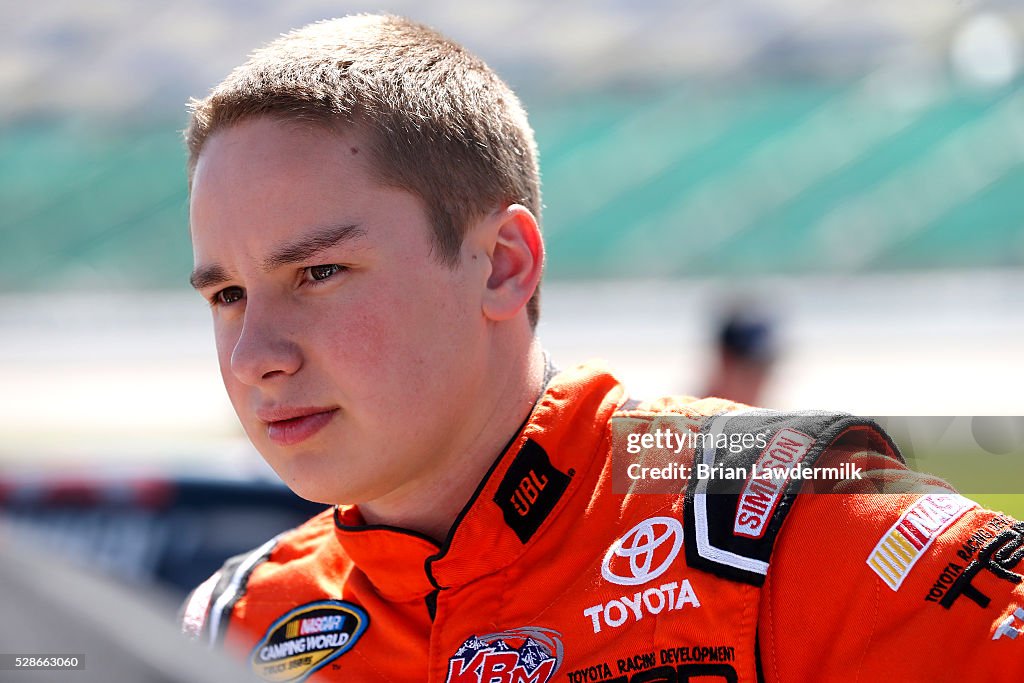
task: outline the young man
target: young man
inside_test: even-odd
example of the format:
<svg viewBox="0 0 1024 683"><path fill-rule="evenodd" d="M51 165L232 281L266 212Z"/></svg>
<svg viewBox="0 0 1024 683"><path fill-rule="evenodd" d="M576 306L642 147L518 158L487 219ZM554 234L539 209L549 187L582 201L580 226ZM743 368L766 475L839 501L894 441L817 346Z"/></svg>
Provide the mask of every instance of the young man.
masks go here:
<svg viewBox="0 0 1024 683"><path fill-rule="evenodd" d="M307 26L263 48L195 106L188 133L195 287L211 302L224 384L248 436L281 477L299 494L337 507L235 560L194 591L185 608L184 629L194 637L235 653L267 681L368 680L494 683L568 681L1018 680L1024 667L1024 597L1018 572L1024 528L902 468L894 447L872 424L844 416L750 413L719 399L630 400L615 378L596 364L555 373L533 337L543 253L535 144L523 110L512 92L478 59L429 30L396 17L361 16ZM800 482L678 478L662 489L646 475L684 466L827 470L888 468L842 485L847 494L794 496ZM904 493L866 495L881 484Z"/></svg>

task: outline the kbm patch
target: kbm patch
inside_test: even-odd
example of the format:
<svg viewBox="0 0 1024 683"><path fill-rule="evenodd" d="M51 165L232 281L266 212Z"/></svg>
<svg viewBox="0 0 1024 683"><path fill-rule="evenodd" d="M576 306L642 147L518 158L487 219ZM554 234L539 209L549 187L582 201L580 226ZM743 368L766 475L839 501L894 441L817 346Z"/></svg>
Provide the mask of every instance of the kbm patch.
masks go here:
<svg viewBox="0 0 1024 683"><path fill-rule="evenodd" d="M255 647L250 658L254 673L267 681L282 682L300 681L352 648L367 628L369 621L368 614L361 608L345 601L327 600L303 605L292 610L273 623L265 636Z"/></svg>
<svg viewBox="0 0 1024 683"><path fill-rule="evenodd" d="M563 661L563 647L560 634L554 630L536 627L524 627L507 631L479 636L473 635L461 645L450 659L446 683L492 683L496 681L514 681L524 683L548 683Z"/></svg>
<svg viewBox="0 0 1024 683"><path fill-rule="evenodd" d="M867 564L893 591L897 591L915 564L941 533L976 504L956 494L929 494L921 497L909 507L879 541L867 559Z"/></svg>
<svg viewBox="0 0 1024 683"><path fill-rule="evenodd" d="M513 461L498 488L493 500L502 510L505 522L516 534L523 544L527 543L553 509L567 488L571 478L553 466L547 454L541 446L532 440L527 440Z"/></svg>

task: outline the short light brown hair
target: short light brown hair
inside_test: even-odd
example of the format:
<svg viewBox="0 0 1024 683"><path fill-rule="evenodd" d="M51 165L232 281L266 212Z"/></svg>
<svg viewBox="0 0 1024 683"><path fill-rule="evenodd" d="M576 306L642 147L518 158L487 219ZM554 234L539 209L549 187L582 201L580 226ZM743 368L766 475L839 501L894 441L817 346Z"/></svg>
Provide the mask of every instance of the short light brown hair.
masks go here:
<svg viewBox="0 0 1024 683"><path fill-rule="evenodd" d="M466 231L472 222L507 204L522 203L540 220L541 203L536 143L523 107L511 89L479 58L425 26L392 15L356 15L309 25L285 35L257 51L204 98L190 102L191 116L185 135L189 153L189 184L206 139L214 132L257 115L307 122L332 128L351 126L363 135L370 148L370 158L379 181L415 193L424 203L434 229L435 257L453 268ZM539 287L527 305L530 324L535 327L539 314Z"/></svg>

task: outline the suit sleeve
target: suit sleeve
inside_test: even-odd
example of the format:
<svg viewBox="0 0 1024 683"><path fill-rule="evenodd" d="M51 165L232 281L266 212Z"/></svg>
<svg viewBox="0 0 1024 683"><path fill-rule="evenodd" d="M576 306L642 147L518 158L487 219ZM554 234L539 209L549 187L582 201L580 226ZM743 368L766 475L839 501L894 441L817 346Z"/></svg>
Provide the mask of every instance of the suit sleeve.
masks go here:
<svg viewBox="0 0 1024 683"><path fill-rule="evenodd" d="M799 495L777 541L762 594L758 634L764 681L1024 681L1024 524L998 512L982 508L938 481L907 470L893 459L885 470L866 471L864 482L843 492ZM835 462L845 460L878 462L878 455L835 448L826 455ZM903 493L872 493L872 481L886 481L886 490L903 489Z"/></svg>
<svg viewBox="0 0 1024 683"><path fill-rule="evenodd" d="M178 620L182 633L190 640L199 640L203 634L213 600L213 593L222 576L219 570L188 594L178 613Z"/></svg>

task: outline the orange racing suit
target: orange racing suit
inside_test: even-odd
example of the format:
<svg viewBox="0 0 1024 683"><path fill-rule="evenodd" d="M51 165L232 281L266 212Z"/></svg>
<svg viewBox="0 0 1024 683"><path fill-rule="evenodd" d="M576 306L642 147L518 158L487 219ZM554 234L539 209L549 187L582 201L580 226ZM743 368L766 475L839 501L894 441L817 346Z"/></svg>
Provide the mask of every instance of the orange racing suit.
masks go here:
<svg viewBox="0 0 1024 683"><path fill-rule="evenodd" d="M269 681L426 681L433 683L840 681L1021 680L1024 662L1024 587L1015 568L1024 553L1024 526L1009 517L979 507L939 483L905 469L887 437L867 422L815 413L800 418L754 417L763 439L739 453L710 444L669 452L679 462L801 463L819 468L840 463L862 463L868 475L839 492L793 495L796 489L749 480L708 485L693 478L671 493L652 493L623 473L636 459L620 458L625 444L639 446L665 424L686 424L707 434L725 434L738 406L716 399L664 399L646 404L627 400L620 382L598 366L581 366L553 378L524 426L488 472L443 544L405 529L364 525L355 507L338 507L236 559L193 592L184 610L184 629L193 637L237 654L258 675ZM665 466L664 452L645 461L649 473ZM879 482L901 493L876 494Z"/></svg>

